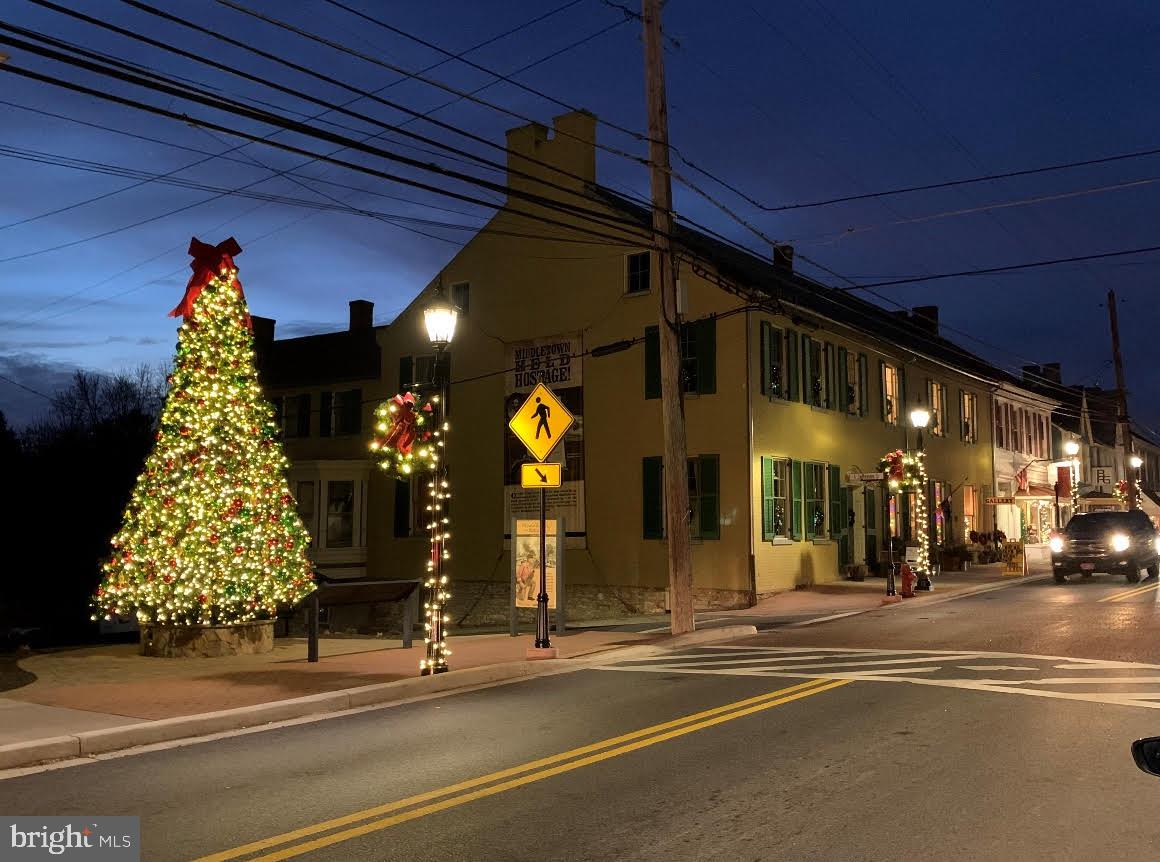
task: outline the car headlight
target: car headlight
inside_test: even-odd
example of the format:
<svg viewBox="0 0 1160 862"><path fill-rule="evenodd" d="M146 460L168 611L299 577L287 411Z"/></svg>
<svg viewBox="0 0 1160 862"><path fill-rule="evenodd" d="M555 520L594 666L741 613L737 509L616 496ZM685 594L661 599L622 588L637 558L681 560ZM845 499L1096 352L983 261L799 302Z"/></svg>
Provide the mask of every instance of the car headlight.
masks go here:
<svg viewBox="0 0 1160 862"><path fill-rule="evenodd" d="M1128 536L1121 533L1112 535L1111 544L1114 551L1119 552L1127 550L1130 545L1130 540Z"/></svg>
<svg viewBox="0 0 1160 862"><path fill-rule="evenodd" d="M1062 537L1058 536L1052 536L1049 541L1050 550L1055 553L1059 553L1063 551L1064 547L1064 541ZM1160 537L1158 537L1158 547L1160 547Z"/></svg>

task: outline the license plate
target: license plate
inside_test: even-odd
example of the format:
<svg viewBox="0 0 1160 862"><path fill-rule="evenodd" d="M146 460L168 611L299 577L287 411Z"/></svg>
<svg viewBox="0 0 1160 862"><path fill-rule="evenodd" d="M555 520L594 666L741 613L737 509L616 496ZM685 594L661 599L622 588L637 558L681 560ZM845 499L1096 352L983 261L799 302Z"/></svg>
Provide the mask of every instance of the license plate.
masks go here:
<svg viewBox="0 0 1160 862"><path fill-rule="evenodd" d="M1089 571L1094 570L1094 563L1080 563L1080 569L1085 571Z"/></svg>

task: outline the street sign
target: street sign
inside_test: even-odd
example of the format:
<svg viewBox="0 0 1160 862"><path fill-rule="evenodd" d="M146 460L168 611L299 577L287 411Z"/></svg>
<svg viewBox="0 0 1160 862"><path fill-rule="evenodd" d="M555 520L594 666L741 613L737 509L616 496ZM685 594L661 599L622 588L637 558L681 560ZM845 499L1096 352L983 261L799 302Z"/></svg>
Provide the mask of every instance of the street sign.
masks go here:
<svg viewBox="0 0 1160 862"><path fill-rule="evenodd" d="M538 461L544 461L574 422L574 417L546 386L539 382L509 422L509 427L515 435Z"/></svg>
<svg viewBox="0 0 1160 862"><path fill-rule="evenodd" d="M1009 496L1003 497L994 496L984 498L984 505L1014 505L1018 502L1015 497Z"/></svg>
<svg viewBox="0 0 1160 862"><path fill-rule="evenodd" d="M886 477L886 472L866 472L862 473L856 472L851 472L847 474L847 480L855 482L859 481L864 482L868 482L883 481Z"/></svg>
<svg viewBox="0 0 1160 862"><path fill-rule="evenodd" d="M562 486L562 465L558 463L542 462L538 463L521 465L521 487L526 489L537 488L557 488Z"/></svg>

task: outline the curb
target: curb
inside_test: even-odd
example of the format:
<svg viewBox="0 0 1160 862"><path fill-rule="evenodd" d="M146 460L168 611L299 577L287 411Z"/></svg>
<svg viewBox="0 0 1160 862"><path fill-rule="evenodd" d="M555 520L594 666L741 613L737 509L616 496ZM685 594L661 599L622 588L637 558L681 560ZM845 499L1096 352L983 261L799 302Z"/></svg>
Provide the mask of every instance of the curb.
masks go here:
<svg viewBox="0 0 1160 862"><path fill-rule="evenodd" d="M736 625L698 631L674 638L661 645L630 646L595 652L568 659L525 660L488 665L426 677L418 677L207 713L137 723L124 726L9 744L0 746L0 770L14 769L74 757L88 757L120 750L225 732L299 718L318 716L424 696L451 693L460 689L583 668L589 665L639 656L652 656L693 644L748 637L756 634L756 626Z"/></svg>
<svg viewBox="0 0 1160 862"><path fill-rule="evenodd" d="M973 587L944 596L940 596L920 602L910 601L903 601L896 604L886 604L857 610L842 612L826 616L788 624L776 629L787 629L811 626L835 620L860 615L874 611L887 610L905 607L924 607L991 592L1052 577L1052 572L1011 578L1001 582ZM926 598L926 594L920 595L916 594L916 598Z"/></svg>

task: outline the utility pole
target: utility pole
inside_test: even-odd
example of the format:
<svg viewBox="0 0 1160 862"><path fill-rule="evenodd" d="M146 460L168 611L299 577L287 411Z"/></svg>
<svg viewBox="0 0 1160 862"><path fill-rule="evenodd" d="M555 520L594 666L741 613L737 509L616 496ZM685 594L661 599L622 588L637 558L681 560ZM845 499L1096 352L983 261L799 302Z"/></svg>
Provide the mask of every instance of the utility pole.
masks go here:
<svg viewBox="0 0 1160 862"><path fill-rule="evenodd" d="M1131 465L1132 447L1132 435L1127 403L1126 386L1120 344L1116 299L1114 290L1109 290L1107 299L1110 321L1113 359L1115 372L1119 406L1118 411L1118 423L1120 427L1125 490L1129 510L1138 508L1138 503L1134 478L1135 470Z"/></svg>
<svg viewBox="0 0 1160 862"><path fill-rule="evenodd" d="M673 233L671 182L661 20L661 0L641 0L646 79L654 252L660 294L659 349L664 446L663 467L671 632L675 635L694 631L686 439L684 421L680 355L680 327L674 259L670 239Z"/></svg>

